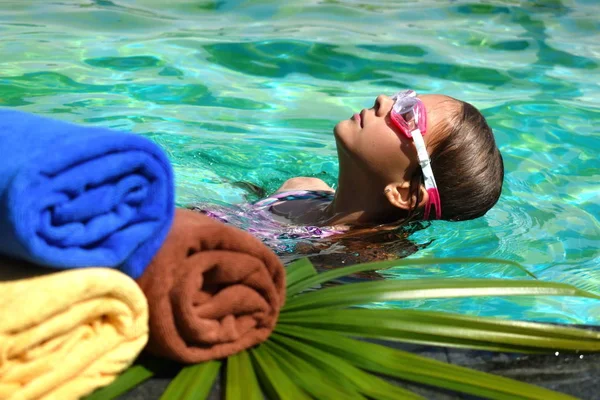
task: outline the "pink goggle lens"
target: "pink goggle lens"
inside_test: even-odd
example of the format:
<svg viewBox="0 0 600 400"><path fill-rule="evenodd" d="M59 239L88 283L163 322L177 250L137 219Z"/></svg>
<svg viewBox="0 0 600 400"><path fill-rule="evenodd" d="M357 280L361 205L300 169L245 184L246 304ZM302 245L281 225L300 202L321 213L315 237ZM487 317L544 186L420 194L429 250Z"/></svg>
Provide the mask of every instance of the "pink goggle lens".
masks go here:
<svg viewBox="0 0 600 400"><path fill-rule="evenodd" d="M394 95L392 98L395 102L390 113L391 120L394 124L407 138L412 139L412 130L419 129L422 135L426 135L426 113L424 105L416 96L416 92L411 90L407 90Z"/></svg>

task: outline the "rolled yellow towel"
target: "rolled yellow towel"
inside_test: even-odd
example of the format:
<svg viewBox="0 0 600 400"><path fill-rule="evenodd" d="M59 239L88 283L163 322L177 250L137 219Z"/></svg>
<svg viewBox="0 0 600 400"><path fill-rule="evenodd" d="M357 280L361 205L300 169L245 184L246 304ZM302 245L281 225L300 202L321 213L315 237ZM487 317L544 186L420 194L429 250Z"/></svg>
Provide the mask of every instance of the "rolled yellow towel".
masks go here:
<svg viewBox="0 0 600 400"><path fill-rule="evenodd" d="M117 375L130 365L146 344L148 337L148 309L146 299L136 283L131 278L116 270L103 268L88 268L48 273L44 270L0 259L0 399L21 400L31 399L60 400L77 399L111 383Z"/></svg>

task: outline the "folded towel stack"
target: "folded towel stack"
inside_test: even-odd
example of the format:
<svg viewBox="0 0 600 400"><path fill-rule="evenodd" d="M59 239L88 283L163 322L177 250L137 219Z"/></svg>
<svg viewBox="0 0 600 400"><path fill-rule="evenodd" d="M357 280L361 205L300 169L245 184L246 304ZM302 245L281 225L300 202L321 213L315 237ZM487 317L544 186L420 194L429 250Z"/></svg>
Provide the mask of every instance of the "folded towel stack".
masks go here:
<svg viewBox="0 0 600 400"><path fill-rule="evenodd" d="M146 300L141 290L131 278L115 270L103 268L91 268L61 271L52 273L22 263L0 260L0 352L0 399L76 399L112 382L119 373L129 366L147 343L148 335L148 310Z"/></svg>
<svg viewBox="0 0 600 400"><path fill-rule="evenodd" d="M150 336L148 348L152 353L186 363L194 363L226 357L257 344L267 339L274 327L285 298L285 270L279 258L259 240L248 233L188 210L177 209L172 229L163 246L145 272L137 281L147 297L150 309Z"/></svg>
<svg viewBox="0 0 600 400"><path fill-rule="evenodd" d="M285 271L279 258L256 238L240 230L187 210L175 210L172 168L165 154L158 146L142 136L101 128L80 126L17 111L0 109L0 311L0 399L76 399L108 384L135 359L147 342L151 353L186 363L194 363L228 356L266 340L273 330L285 297Z"/></svg>
<svg viewBox="0 0 600 400"><path fill-rule="evenodd" d="M142 136L96 127L81 126L9 109L0 109L0 253L50 267L65 268L96 266L119 268L132 277L138 277L160 247L169 229L173 216L174 196L172 167L163 151L155 144Z"/></svg>

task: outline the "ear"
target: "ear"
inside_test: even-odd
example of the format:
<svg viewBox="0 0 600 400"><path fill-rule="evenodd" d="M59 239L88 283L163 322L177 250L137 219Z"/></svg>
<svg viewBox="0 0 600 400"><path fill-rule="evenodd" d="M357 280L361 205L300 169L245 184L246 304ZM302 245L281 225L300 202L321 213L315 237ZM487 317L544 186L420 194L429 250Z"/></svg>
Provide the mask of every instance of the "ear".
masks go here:
<svg viewBox="0 0 600 400"><path fill-rule="evenodd" d="M417 193L410 194L410 182L405 181L403 182L394 182L389 184L385 187L384 194L390 203L395 207L408 211L412 209L417 201ZM419 186L418 193L419 203L416 208L424 207L429 199L429 195L423 184Z"/></svg>

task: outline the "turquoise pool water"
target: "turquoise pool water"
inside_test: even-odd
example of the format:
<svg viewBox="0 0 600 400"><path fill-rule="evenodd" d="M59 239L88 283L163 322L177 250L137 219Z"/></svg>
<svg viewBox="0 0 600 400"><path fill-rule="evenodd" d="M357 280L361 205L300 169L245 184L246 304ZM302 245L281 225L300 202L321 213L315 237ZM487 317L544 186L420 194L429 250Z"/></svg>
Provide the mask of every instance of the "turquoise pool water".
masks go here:
<svg viewBox="0 0 600 400"><path fill-rule="evenodd" d="M0 104L71 121L134 131L152 138L168 151L177 172L177 199L180 206L192 202L242 202L253 195L232 183L241 180L272 190L287 178L300 175L318 176L334 184L337 171L334 142L331 131L336 122L369 105L376 95L410 87L422 92L446 94L470 101L482 109L493 128L505 158L507 174L504 195L496 208L479 220L461 223L438 222L411 237L417 243L433 242L414 256L490 256L520 261L541 279L569 283L600 294L600 196L598 150L600 146L600 24L597 17L600 7L595 0L484 1L308 0L189 1L181 0L109 0L53 1L21 0L0 2ZM560 322L600 324L600 302L563 298L536 299L507 299L445 300L393 305ZM386 271L388 279L427 277L523 277L512 269L477 265L457 265Z"/></svg>

